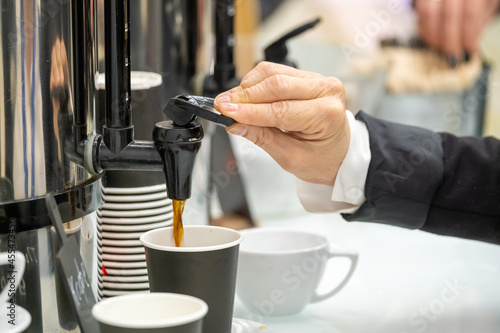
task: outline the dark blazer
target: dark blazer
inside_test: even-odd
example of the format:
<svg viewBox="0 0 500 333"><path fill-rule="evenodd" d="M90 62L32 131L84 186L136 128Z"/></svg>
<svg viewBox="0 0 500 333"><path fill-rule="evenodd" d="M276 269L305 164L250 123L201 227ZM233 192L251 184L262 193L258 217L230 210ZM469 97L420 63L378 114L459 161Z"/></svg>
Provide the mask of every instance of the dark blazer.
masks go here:
<svg viewBox="0 0 500 333"><path fill-rule="evenodd" d="M445 133L437 133L421 128L392 123L374 118L360 111L355 118L366 123L369 132L371 157L365 189L366 202L353 214L343 214L344 218L349 221L364 221L375 222L414 229L418 229L434 233L500 244L500 141L493 138L458 137Z"/></svg>

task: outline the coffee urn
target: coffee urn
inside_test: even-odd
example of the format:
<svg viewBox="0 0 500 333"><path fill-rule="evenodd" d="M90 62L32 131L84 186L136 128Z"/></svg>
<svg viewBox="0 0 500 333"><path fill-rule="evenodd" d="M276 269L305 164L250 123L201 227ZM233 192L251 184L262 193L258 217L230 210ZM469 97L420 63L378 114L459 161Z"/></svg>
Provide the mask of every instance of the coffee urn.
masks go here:
<svg viewBox="0 0 500 333"><path fill-rule="evenodd" d="M94 259L94 239L95 227L93 214L100 205L100 174L90 174L84 167L80 144L94 129L96 94L97 61L95 7L93 0L66 1L2 0L0 6L0 251L4 252L13 247L25 254L27 264L25 273L15 297L16 303L31 312L32 322L27 332L73 332L77 327L76 319L69 309L67 296L55 271L54 254L58 251L45 204L45 194L52 193L58 204L68 234L76 234L87 271L91 272ZM0 266L0 283L3 288L6 284L7 266Z"/></svg>
<svg viewBox="0 0 500 333"><path fill-rule="evenodd" d="M95 125L98 117L98 29L96 0L1 0L0 6L0 252L6 252L12 247L25 254L27 261L26 271L15 296L15 303L31 312L32 322L27 332L80 332L75 315L72 311L55 264L55 255L60 248L45 205L45 196L50 193L55 198L63 220L66 233L76 235L88 277L96 270L96 212L101 204L101 177L106 170L163 171L164 165L157 149L163 152L172 149L181 152L169 162L170 174L176 174L178 168L177 157L191 162L181 173L186 179L176 179L169 193L170 199L186 199L190 194L190 175L203 133L202 127L193 122L178 129L167 120L156 124L157 142L134 139L130 99L130 5L128 0L105 0L106 106L102 130ZM162 0L160 8L174 14L176 20L183 19L176 8L190 4L189 13L198 13L197 6L204 1ZM195 71L192 63L180 68L178 63L170 66L186 74L181 81L172 83L186 85ZM186 142L171 142L167 133L172 127L183 134ZM0 286L6 285L7 266L0 266ZM165 105L158 105L152 112L160 115ZM193 58L195 43L186 52ZM175 51L177 46L173 43L166 49ZM170 81L169 73L162 73ZM187 21L181 26L188 29ZM189 149L183 150L187 141ZM196 29L188 35L200 32ZM183 59L182 53L175 59Z"/></svg>

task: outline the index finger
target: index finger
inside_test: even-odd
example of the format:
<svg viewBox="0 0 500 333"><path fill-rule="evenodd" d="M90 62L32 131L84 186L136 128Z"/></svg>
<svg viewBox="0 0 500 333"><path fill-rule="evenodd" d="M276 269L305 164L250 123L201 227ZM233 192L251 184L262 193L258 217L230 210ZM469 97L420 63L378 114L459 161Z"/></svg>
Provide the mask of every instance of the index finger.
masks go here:
<svg viewBox="0 0 500 333"><path fill-rule="evenodd" d="M288 66L270 62L262 61L253 69L248 73L243 78L240 85L246 88L250 87L260 82L269 77L274 75L281 74L294 77L303 78L318 78L323 76L317 73L300 70L293 67Z"/></svg>
<svg viewBox="0 0 500 333"><path fill-rule="evenodd" d="M232 103L267 103L285 100L308 100L331 95L343 95L343 87L339 80L332 78L310 79L291 77L284 75L278 74L265 79L257 84L248 88L242 89L238 91L233 91L230 95L230 99Z"/></svg>
<svg viewBox="0 0 500 333"><path fill-rule="evenodd" d="M284 75L292 77L303 78L319 78L324 77L320 74L297 69L292 67L270 62L263 61L261 62L249 72L245 75L241 81L240 85L228 91L230 93L240 92L243 90L254 86L268 78L275 75Z"/></svg>
<svg viewBox="0 0 500 333"><path fill-rule="evenodd" d="M233 119L239 123L262 127L278 128L284 130L294 132L299 132L305 135L312 136L320 131L320 129L330 126L336 112L340 111L344 113L344 108L343 101L333 96L305 101L298 101L294 100L255 104L238 104L238 108L237 112L228 113Z"/></svg>

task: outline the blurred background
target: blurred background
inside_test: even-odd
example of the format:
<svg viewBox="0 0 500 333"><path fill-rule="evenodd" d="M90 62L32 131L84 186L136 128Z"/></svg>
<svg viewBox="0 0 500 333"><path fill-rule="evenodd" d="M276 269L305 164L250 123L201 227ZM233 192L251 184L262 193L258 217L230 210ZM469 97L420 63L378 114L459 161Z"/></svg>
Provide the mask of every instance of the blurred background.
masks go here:
<svg viewBox="0 0 500 333"><path fill-rule="evenodd" d="M410 0L393 1L389 0L357 0L348 2L337 0L237 0L236 5L235 30L235 59L238 75L243 76L258 62L266 58L264 50L279 38L298 27L319 18L321 22L309 30L286 41L288 51L287 60L293 62L298 68L340 78L344 82L346 93L346 107L354 113L361 109L366 112L381 118L456 134L478 136L487 135L500 136L500 97L499 74L496 69L500 58L500 47L497 37L500 30L500 19L496 16L485 28L479 40L480 53L477 58L453 68L449 67L444 57L429 49L414 46L406 47L418 34L416 13ZM293 186L294 177L283 172L279 166L256 147L242 139L231 136L245 176L250 178L254 175L263 182L247 179L252 212L258 219L271 217L275 214L294 214L301 211ZM274 184L279 196L271 191L257 188L259 183L264 185ZM403 46L393 47L395 41Z"/></svg>
<svg viewBox="0 0 500 333"><path fill-rule="evenodd" d="M500 77L497 69L500 59L500 21L497 17L490 21L480 38L479 57L450 69L443 56L419 46L404 47L406 43L418 34L416 14L410 0L393 1L387 0L272 0L237 0L235 59L240 77L265 57L263 50L282 36L296 28L319 17L322 21L311 29L289 40L287 59L294 62L298 68L340 78L346 87L346 107L354 113L361 109L378 117L460 135L489 135L500 137ZM279 332L500 332L500 253L499 246L368 223L346 223L339 214L312 214L304 211L296 196L295 177L285 172L266 154L257 147L241 138L231 136L245 184L251 212L258 225L265 227L282 227L314 231L327 235L335 247L352 249L361 255L355 275L342 292L324 303L309 306L304 313L293 318L263 318L247 312L241 305L236 307L235 316L262 321ZM434 313L431 307L439 303L440 295L447 287L448 280L467 286L457 299ZM341 261L327 272L327 283L333 283L348 268ZM395 48L394 39L404 46Z"/></svg>

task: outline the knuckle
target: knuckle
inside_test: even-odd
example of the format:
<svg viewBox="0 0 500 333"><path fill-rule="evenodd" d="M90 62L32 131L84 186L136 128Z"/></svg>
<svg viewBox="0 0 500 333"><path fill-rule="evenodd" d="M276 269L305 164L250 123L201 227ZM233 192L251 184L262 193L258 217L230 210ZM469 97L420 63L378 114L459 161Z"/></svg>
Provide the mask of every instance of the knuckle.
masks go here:
<svg viewBox="0 0 500 333"><path fill-rule="evenodd" d="M232 95L232 101L234 102L238 102L242 103L251 101L251 91L250 93L251 88L243 88L238 92Z"/></svg>
<svg viewBox="0 0 500 333"><path fill-rule="evenodd" d="M338 78L334 77L329 77L328 79L327 77L328 84L332 90L336 90L343 89L343 85L341 81Z"/></svg>
<svg viewBox="0 0 500 333"><path fill-rule="evenodd" d="M251 87L251 83L250 74L248 74L241 80L240 85L240 86L242 89L246 89L250 87Z"/></svg>
<svg viewBox="0 0 500 333"><path fill-rule="evenodd" d="M325 78L323 84L328 93L341 99L342 101L345 100L345 91L344 87L342 83L338 78L334 77L327 77L329 78Z"/></svg>
<svg viewBox="0 0 500 333"><path fill-rule="evenodd" d="M342 87L342 88L338 90L337 95L337 96L341 101L344 105L345 101L345 90L343 86Z"/></svg>
<svg viewBox="0 0 500 333"><path fill-rule="evenodd" d="M286 90L290 88L290 85L287 79L284 75L277 74L270 77L268 82L270 91L274 92L278 90Z"/></svg>
<svg viewBox="0 0 500 333"><path fill-rule="evenodd" d="M288 103L285 101L276 101L271 104L271 109L274 116L278 121L279 122L284 118L288 111L289 107Z"/></svg>
<svg viewBox="0 0 500 333"><path fill-rule="evenodd" d="M336 120L339 116L345 115L345 111L343 105L343 101L340 101L338 97L332 96L324 100L324 104L318 108L317 112L315 112L315 123L317 130L322 131L326 130L335 126Z"/></svg>
<svg viewBox="0 0 500 333"><path fill-rule="evenodd" d="M266 131L264 130L259 130L255 135L252 141L258 146L264 149L268 141L268 135Z"/></svg>
<svg viewBox="0 0 500 333"><path fill-rule="evenodd" d="M265 74L266 75L270 75L273 73L274 73L275 64L265 61L263 61L259 63L258 64L255 68L256 70Z"/></svg>

